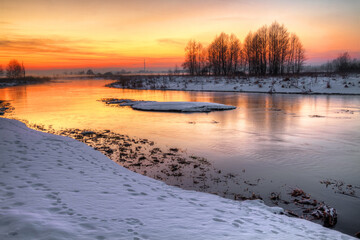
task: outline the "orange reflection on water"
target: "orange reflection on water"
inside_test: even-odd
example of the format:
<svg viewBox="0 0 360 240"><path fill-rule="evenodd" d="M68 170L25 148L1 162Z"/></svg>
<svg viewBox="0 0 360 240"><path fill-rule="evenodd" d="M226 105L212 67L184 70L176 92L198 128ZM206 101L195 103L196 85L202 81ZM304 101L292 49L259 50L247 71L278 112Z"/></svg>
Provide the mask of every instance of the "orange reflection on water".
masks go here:
<svg viewBox="0 0 360 240"><path fill-rule="evenodd" d="M15 108L14 117L27 120L32 123L50 125L54 128L109 129L113 131L158 141L165 144L169 143L200 150L211 148L223 152L240 151L245 151L245 148L237 148L238 144L251 143L257 141L268 141L275 140L282 141L290 136L303 135L311 135L314 128L321 130L324 126L331 127L335 132L343 130L335 126L337 122L335 117L340 117L334 109L343 107L348 102L352 104L353 98L339 97L288 95L221 93L148 90L115 89L103 87L110 81L104 80L76 80L74 81L62 81L38 85L24 86L0 89L0 99L11 100ZM183 114L175 113L143 112L133 110L129 107L121 107L107 106L99 100L103 98L122 98L140 100L165 101L191 101L214 102L237 106L236 110L220 112ZM327 118L311 118L310 115L323 115ZM251 148L261 148L260 144L256 144ZM352 120L349 125L357 125Z"/></svg>

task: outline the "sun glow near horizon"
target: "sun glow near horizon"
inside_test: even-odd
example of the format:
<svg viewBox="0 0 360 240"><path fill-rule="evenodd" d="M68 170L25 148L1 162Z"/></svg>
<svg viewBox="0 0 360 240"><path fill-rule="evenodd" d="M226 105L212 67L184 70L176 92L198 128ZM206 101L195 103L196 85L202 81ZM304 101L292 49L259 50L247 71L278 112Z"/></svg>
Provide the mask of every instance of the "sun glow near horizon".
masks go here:
<svg viewBox="0 0 360 240"><path fill-rule="evenodd" d="M336 56L343 51L349 51L353 57L360 57L360 45L359 18L360 2L351 0L343 1L302 1L297 3L280 0L270 2L261 0L253 1L199 1L168 1L156 0L151 2L140 0L130 2L110 0L106 1L66 1L56 2L39 0L31 1L17 1L3 0L0 5L0 64L4 66L12 58L23 61L28 69L96 68L124 68L131 69L142 68L144 57L152 69L165 69L172 68L176 65L180 66L184 58L184 48L189 39L197 39L206 45L217 35L223 32L236 34L242 42L248 31L254 31L261 26L276 21L286 26L290 32L295 32L300 38L305 48L309 63L325 61Z"/></svg>

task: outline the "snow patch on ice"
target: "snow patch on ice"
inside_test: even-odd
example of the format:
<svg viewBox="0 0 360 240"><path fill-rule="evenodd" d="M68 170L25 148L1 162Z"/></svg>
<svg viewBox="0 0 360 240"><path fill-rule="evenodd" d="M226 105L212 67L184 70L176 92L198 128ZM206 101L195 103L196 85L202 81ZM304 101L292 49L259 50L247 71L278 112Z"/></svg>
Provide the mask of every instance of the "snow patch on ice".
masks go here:
<svg viewBox="0 0 360 240"><path fill-rule="evenodd" d="M127 99L112 99L110 100L103 100L108 104L118 104L121 106L130 106L136 110L149 111L172 112L204 112L219 111L236 109L236 107L234 106L227 105L215 103L205 102L167 102L145 101L138 101Z"/></svg>

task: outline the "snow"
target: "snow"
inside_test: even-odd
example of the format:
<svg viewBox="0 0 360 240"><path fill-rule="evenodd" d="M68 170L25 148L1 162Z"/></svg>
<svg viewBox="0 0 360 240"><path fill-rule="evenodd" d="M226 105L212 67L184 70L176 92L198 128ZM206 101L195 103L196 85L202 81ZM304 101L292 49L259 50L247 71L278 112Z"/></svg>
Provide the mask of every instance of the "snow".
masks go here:
<svg viewBox="0 0 360 240"><path fill-rule="evenodd" d="M234 106L228 106L223 104L204 102L144 102L140 102L132 106L132 108L137 110L152 111L165 111L188 112L206 112L224 110L229 110L237 108Z"/></svg>
<svg viewBox="0 0 360 240"><path fill-rule="evenodd" d="M18 84L15 82L1 82L0 80L0 88L3 88L15 86Z"/></svg>
<svg viewBox="0 0 360 240"><path fill-rule="evenodd" d="M267 93L286 93L309 94L360 94L360 74L353 74L346 76L313 76L291 77L233 77L201 76L134 76L132 81L124 83L118 82L113 83L107 86L118 88L148 89L171 90L200 91L250 92Z"/></svg>
<svg viewBox="0 0 360 240"><path fill-rule="evenodd" d="M130 106L136 110L148 111L175 112L209 112L214 111L229 110L236 109L236 107L222 104L206 102L167 102L145 101L136 101L128 99L113 99L109 100L103 100L108 104L118 104L121 106Z"/></svg>
<svg viewBox="0 0 360 240"><path fill-rule="evenodd" d="M40 132L27 128L24 124L14 120L0 118L0 239L57 239L61 240L70 239L351 239L351 237L308 221L281 215L282 209L269 207L258 200L239 202L209 194L184 190L167 185L159 181L132 172L118 165L103 155L84 144L69 138Z"/></svg>

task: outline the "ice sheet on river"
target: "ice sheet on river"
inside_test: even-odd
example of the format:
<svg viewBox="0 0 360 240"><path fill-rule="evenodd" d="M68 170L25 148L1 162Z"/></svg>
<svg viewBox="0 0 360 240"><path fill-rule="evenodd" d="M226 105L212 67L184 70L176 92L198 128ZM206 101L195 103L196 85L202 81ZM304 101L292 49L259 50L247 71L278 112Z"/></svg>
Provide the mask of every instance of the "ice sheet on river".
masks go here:
<svg viewBox="0 0 360 240"><path fill-rule="evenodd" d="M350 237L339 232L325 228L309 221L289 217L279 214L282 209L268 207L258 200L239 202L204 193L183 190L132 172L116 164L99 152L78 141L65 137L38 132L30 129L18 121L0 118L0 239L58 239L62 240L73 239L322 239L350 239Z"/></svg>
<svg viewBox="0 0 360 240"><path fill-rule="evenodd" d="M145 101L138 101L126 99L113 99L109 100L105 100L107 104L118 104L121 106L130 106L136 110L149 111L172 112L206 112L217 111L237 109L233 106L215 103L205 102L167 102Z"/></svg>

